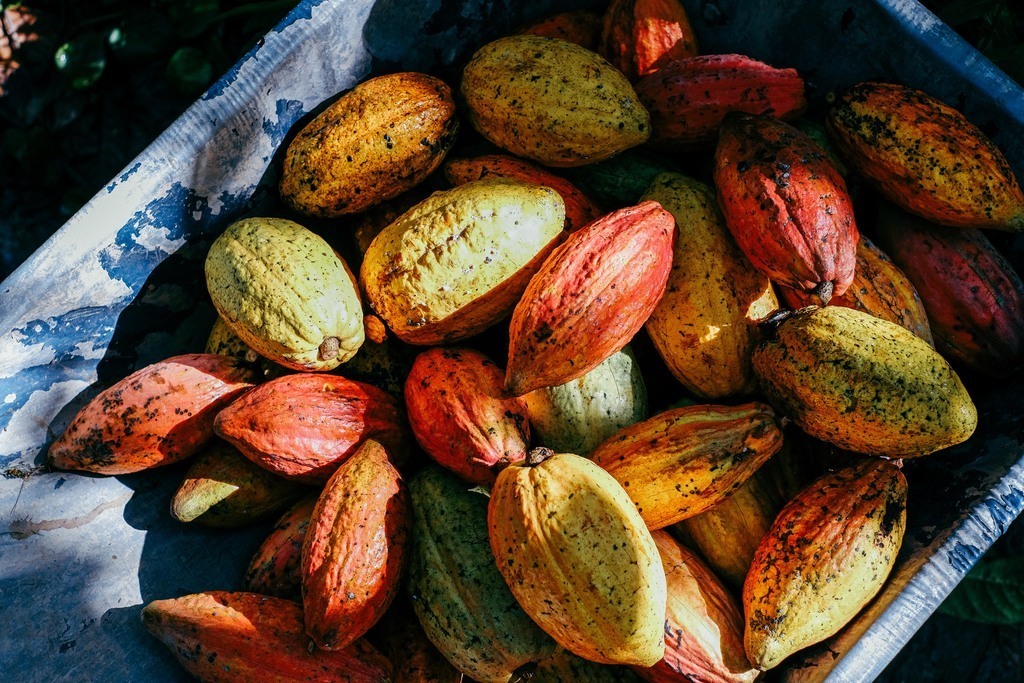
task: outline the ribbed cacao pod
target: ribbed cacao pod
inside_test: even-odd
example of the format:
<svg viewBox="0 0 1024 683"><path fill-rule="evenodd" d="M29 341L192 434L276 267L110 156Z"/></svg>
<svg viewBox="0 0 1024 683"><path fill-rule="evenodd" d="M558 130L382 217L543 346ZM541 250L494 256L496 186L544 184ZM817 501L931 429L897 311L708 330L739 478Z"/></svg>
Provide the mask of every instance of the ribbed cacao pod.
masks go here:
<svg viewBox="0 0 1024 683"><path fill-rule="evenodd" d="M803 490L779 514L758 549L743 588L743 601L746 618L745 645L749 660L760 669L770 669L792 653L827 638L848 623L881 588L895 562L905 531L907 483L897 464L870 458L855 466L826 475Z"/></svg>
<svg viewBox="0 0 1024 683"><path fill-rule="evenodd" d="M630 83L617 69L595 53L563 40L527 35L504 37L485 45L476 52L462 73L461 92L467 104L470 122L488 141L516 155L548 166L565 167L593 163L645 142L651 133L649 115L637 99Z"/></svg>
<svg viewBox="0 0 1024 683"><path fill-rule="evenodd" d="M553 252L532 280L514 310L510 324L509 360L506 372L506 388L515 396L543 387L560 385L583 376L625 345L640 330L663 294L671 267L676 231L674 218L654 201L645 203L608 214L573 234Z"/></svg>
<svg viewBox="0 0 1024 683"><path fill-rule="evenodd" d="M292 209L311 216L331 217L358 212L382 201L396 196L419 183L439 166L456 138L459 123L450 87L438 78L420 73L407 72L383 75L364 81L338 99L303 128L290 143L285 154L280 185L280 196Z"/></svg>
<svg viewBox="0 0 1024 683"><path fill-rule="evenodd" d="M334 650L345 648L368 631L383 615L398 593L412 519L408 493L400 475L390 462L384 446L368 439L333 474L318 499L304 540L301 565L303 606L306 631L321 649Z"/></svg>
<svg viewBox="0 0 1024 683"><path fill-rule="evenodd" d="M210 443L194 460L171 501L171 516L179 521L219 528L234 528L254 523L281 512L303 493L304 489L300 484L279 477L253 463L231 445L219 439Z"/></svg>
<svg viewBox="0 0 1024 683"><path fill-rule="evenodd" d="M794 69L779 69L741 54L695 56L672 61L636 83L637 96L651 114L652 133L649 142L653 146L678 150L694 150L713 145L724 117L731 111L769 115L788 121L798 118L807 106L803 80Z"/></svg>
<svg viewBox="0 0 1024 683"><path fill-rule="evenodd" d="M524 28L518 33L559 39L574 43L593 52L598 52L602 22L602 16L595 11L588 9L581 9L556 14Z"/></svg>
<svg viewBox="0 0 1024 683"><path fill-rule="evenodd" d="M664 621L666 606L665 575L652 536L623 489L609 474L589 460L573 454L554 454L546 449L534 449L523 463L515 463L501 472L493 488L488 509L489 541L499 570L524 611L565 649L593 662L653 666L664 654Z"/></svg>
<svg viewBox="0 0 1024 683"><path fill-rule="evenodd" d="M552 655L555 649L555 642L527 616L506 584L491 552L488 540L487 496L438 466L427 466L409 483L414 519L407 587L413 607L428 638L449 661L468 676L482 683L508 683L519 668Z"/></svg>
<svg viewBox="0 0 1024 683"><path fill-rule="evenodd" d="M244 581L245 591L297 601L301 601L301 552L317 496L310 495L298 502L278 520L268 536L259 547L249 564Z"/></svg>
<svg viewBox="0 0 1024 683"><path fill-rule="evenodd" d="M990 228L1018 232L1024 230L1024 193L1003 154L981 131L958 111L926 93L903 85L867 82L858 84L840 94L828 114L826 125L837 146L853 168L863 175L883 194L902 208L933 222L953 227Z"/></svg>
<svg viewBox="0 0 1024 683"><path fill-rule="evenodd" d="M477 334L506 316L512 310L531 278L564 235L564 202L554 189L504 179L491 179L468 183L448 191L435 193L397 219L375 238L365 253L359 279L372 307L399 339L410 344L432 345L452 343Z"/></svg>
<svg viewBox="0 0 1024 683"><path fill-rule="evenodd" d="M195 453L213 436L214 420L221 409L253 386L254 372L250 365L227 356L212 354L186 354L155 363L138 370L97 395L80 410L67 428L51 445L48 452L49 463L55 468L86 471L108 475L127 474L180 461Z"/></svg>
<svg viewBox="0 0 1024 683"><path fill-rule="evenodd" d="M538 444L558 452L567 452L586 456L607 438L619 430L646 418L648 413L647 389L635 358L628 345L582 377L565 384L535 390L523 396L535 438Z"/></svg>
<svg viewBox="0 0 1024 683"><path fill-rule="evenodd" d="M283 477L310 484L324 483L365 439L372 438L383 444L400 463L409 448L411 439L402 409L397 399L381 389L333 375L300 373L275 379L261 385L220 412L214 426L217 434L233 444L246 456L261 466Z"/></svg>
<svg viewBox="0 0 1024 683"><path fill-rule="evenodd" d="M416 359L405 383L405 401L412 430L421 446L435 461L470 482L489 486L493 483L499 469L525 457L531 441L526 403L521 398L503 396L504 372L483 353L467 348L435 348L423 352Z"/></svg>
<svg viewBox="0 0 1024 683"><path fill-rule="evenodd" d="M753 353L753 368L770 403L810 435L853 452L903 458L921 456L963 442L973 433L977 423L977 410L961 381L947 362L925 341L898 325L849 308L830 306L823 308L811 307L795 312L779 324L774 337L763 342Z"/></svg>
<svg viewBox="0 0 1024 683"><path fill-rule="evenodd" d="M665 626L665 657L652 667L635 669L643 679L652 683L687 683L691 681L714 681L718 683L750 683L760 674L749 662L744 651L743 637L744 625L741 608L729 591L713 573L690 551L663 530L652 533L661 557L668 585L668 609Z"/></svg>
<svg viewBox="0 0 1024 683"><path fill-rule="evenodd" d="M755 270L729 234L712 189L704 184L681 175L667 173L658 176L643 199L657 201L674 216L679 229L671 271L665 293L645 325L654 345L672 374L691 392L700 397L713 398L753 393L757 381L750 366L750 356L762 335L757 323L779 307L771 282L766 276Z"/></svg>
<svg viewBox="0 0 1024 683"><path fill-rule="evenodd" d="M1009 263L979 230L938 226L889 206L882 206L878 215L879 240L917 289L930 322L937 350L946 357L994 377L1004 377L1020 367L1024 361L1024 283Z"/></svg>
<svg viewBox="0 0 1024 683"><path fill-rule="evenodd" d="M304 683L334 683L342 680L354 683L387 683L391 682L392 664L366 641L359 641L342 650L332 652L309 647L309 638L303 630L302 605L288 600L249 593L214 591L150 602L141 610L142 621L149 632L166 645L189 673L205 683L266 681Z"/></svg>
<svg viewBox="0 0 1024 683"><path fill-rule="evenodd" d="M564 683L568 682L591 683L639 683L640 679L629 667L600 664L580 657L560 648L553 656L538 663L529 680L530 683Z"/></svg>
<svg viewBox="0 0 1024 683"><path fill-rule="evenodd" d="M811 292L825 305L833 295L842 295L853 281L858 233L845 183L829 160L827 154L806 135L790 125L769 116L730 113L723 122L715 155L714 179L726 224L739 246L757 269L779 284Z"/></svg>
<svg viewBox="0 0 1024 683"><path fill-rule="evenodd" d="M591 459L607 471L623 486L649 529L660 529L708 510L735 490L782 446L782 433L771 407L761 403L749 403L738 406L699 405L669 410L622 430L609 438L591 454Z"/></svg>

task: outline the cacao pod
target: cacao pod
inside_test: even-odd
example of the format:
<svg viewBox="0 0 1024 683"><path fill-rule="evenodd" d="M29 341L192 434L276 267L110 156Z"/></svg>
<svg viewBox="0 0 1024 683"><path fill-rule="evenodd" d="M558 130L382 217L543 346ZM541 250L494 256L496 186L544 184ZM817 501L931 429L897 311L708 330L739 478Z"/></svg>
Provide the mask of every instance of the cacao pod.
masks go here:
<svg viewBox="0 0 1024 683"><path fill-rule="evenodd" d="M172 651L179 662L189 673L204 682L238 682L265 681L277 683L332 683L342 680L354 683L390 683L392 664L365 641L358 641L345 649L332 652L308 647L309 639L303 629L302 605L292 601L249 593L213 591L169 599L152 601L143 608L141 615L146 629Z"/></svg>
<svg viewBox="0 0 1024 683"><path fill-rule="evenodd" d="M423 449L438 463L470 482L485 485L493 484L498 470L511 462L523 459L529 446L530 436L526 404L522 399L502 396L504 372L485 355L472 349L436 348L420 353L405 383L405 402L413 432Z"/></svg>
<svg viewBox="0 0 1024 683"><path fill-rule="evenodd" d="M597 52L601 33L602 17L595 11L588 9L581 9L559 13L537 22L523 29L519 33L560 39L576 44L593 52Z"/></svg>
<svg viewBox="0 0 1024 683"><path fill-rule="evenodd" d="M301 565L303 606L306 631L321 649L342 650L364 634L381 618L398 593L411 523L408 494L401 477L391 464L383 446L368 439L332 475L316 503L303 544Z"/></svg>
<svg viewBox="0 0 1024 683"><path fill-rule="evenodd" d="M679 0L612 0L602 18L600 53L631 81L657 72L675 60L699 55L697 40L685 10Z"/></svg>
<svg viewBox="0 0 1024 683"><path fill-rule="evenodd" d="M674 253L672 268L664 295L646 323L646 330L669 370L689 391L701 397L712 398L751 393L756 389L756 380L750 365L750 355L762 336L757 323L778 308L778 302L769 279L753 268L729 235L711 187L678 174L667 173L658 176L643 199L657 201L674 216L679 231Z"/></svg>
<svg viewBox="0 0 1024 683"><path fill-rule="evenodd" d="M573 454L554 454L546 449L534 449L523 463L514 463L500 473L493 488L488 509L489 540L497 565L520 605L561 646L580 657L601 663L652 666L664 656L665 576L653 539L624 490L609 474L589 460Z"/></svg>
<svg viewBox="0 0 1024 683"><path fill-rule="evenodd" d="M471 124L488 141L516 155L549 166L577 166L595 162L645 142L651 133L649 115L637 98L628 80L614 67L598 55L575 44L557 39L528 35L500 38L479 48L463 71L461 87Z"/></svg>
<svg viewBox="0 0 1024 683"><path fill-rule="evenodd" d="M770 402L808 434L854 452L905 458L921 456L960 443L973 433L977 423L977 411L962 382L946 361L926 342L904 328L853 309L833 306L822 308L810 307L796 312L779 324L774 337L765 341L753 353L753 367Z"/></svg>
<svg viewBox="0 0 1024 683"><path fill-rule="evenodd" d="M715 154L714 181L718 191L718 199L729 230L754 267L779 284L811 292L825 305L833 295L842 295L853 280L858 232L854 219L853 209L844 181L829 160L826 152L799 130L770 116L734 113L727 115L722 124Z"/></svg>
<svg viewBox="0 0 1024 683"><path fill-rule="evenodd" d="M448 191L435 193L400 217L376 237L367 250L361 267L360 280L372 307L399 339L408 343L430 345L455 342L483 331L512 311L534 273L562 237L565 216L563 199L552 189L504 179L491 179L468 183Z"/></svg>
<svg viewBox="0 0 1024 683"><path fill-rule="evenodd" d="M852 167L868 179L880 192L902 208L935 223L954 227L991 228L1018 232L1024 230L1024 195L1006 159L995 145L957 110L921 91L897 84L868 82L858 84L840 94L827 115L826 126L836 145Z"/></svg>
<svg viewBox="0 0 1024 683"><path fill-rule="evenodd" d="M905 529L907 484L898 466L890 462L870 458L853 467L826 475L806 488L781 511L758 548L742 590L746 618L745 647L751 662L761 669L769 669L795 651L818 642L840 630L880 590L896 560Z"/></svg>
<svg viewBox="0 0 1024 683"><path fill-rule="evenodd" d="M301 373L275 379L261 385L217 414L214 428L217 434L233 444L247 457L266 469L286 478L313 484L325 482L364 439L373 438L383 444L391 455L401 461L409 447L408 427L398 400L381 389L333 375Z"/></svg>
<svg viewBox="0 0 1024 683"><path fill-rule="evenodd" d="M299 501L280 518L254 555L247 570L244 581L245 591L292 600L301 601L301 551L317 496L310 495Z"/></svg>
<svg viewBox="0 0 1024 683"><path fill-rule="evenodd" d="M230 357L213 354L188 354L173 357L144 367L99 393L80 410L67 428L51 445L48 452L49 463L55 468L87 471L107 475L127 474L180 461L192 455L212 437L215 417L222 408L253 386L254 373L250 365Z"/></svg>
<svg viewBox="0 0 1024 683"><path fill-rule="evenodd" d="M543 387L560 385L583 376L628 343L644 324L663 294L671 266L676 231L673 217L654 201L610 213L574 234L554 251L529 284L514 310L510 324L509 358L505 387L515 396Z"/></svg>
<svg viewBox="0 0 1024 683"><path fill-rule="evenodd" d="M610 437L595 450L590 458L615 478L627 492L649 529L659 529L708 510L735 490L782 446L782 433L771 407L761 403L749 403L738 406L699 405L669 410L624 429Z"/></svg>
<svg viewBox="0 0 1024 683"><path fill-rule="evenodd" d="M280 184L281 198L294 210L311 216L330 217L357 212L398 195L419 183L439 166L455 139L459 125L450 88L441 79L421 73L406 72L383 75L364 81L338 99L303 128L290 143L285 154Z"/></svg>

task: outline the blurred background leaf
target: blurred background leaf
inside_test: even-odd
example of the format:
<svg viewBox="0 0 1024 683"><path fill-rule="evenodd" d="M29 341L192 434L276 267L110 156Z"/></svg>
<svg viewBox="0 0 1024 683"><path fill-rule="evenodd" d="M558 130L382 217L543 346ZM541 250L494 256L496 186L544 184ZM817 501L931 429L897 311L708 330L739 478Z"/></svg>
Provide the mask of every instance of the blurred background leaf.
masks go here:
<svg viewBox="0 0 1024 683"><path fill-rule="evenodd" d="M940 606L940 613L979 623L1009 625L1024 622L1024 556L981 560Z"/></svg>

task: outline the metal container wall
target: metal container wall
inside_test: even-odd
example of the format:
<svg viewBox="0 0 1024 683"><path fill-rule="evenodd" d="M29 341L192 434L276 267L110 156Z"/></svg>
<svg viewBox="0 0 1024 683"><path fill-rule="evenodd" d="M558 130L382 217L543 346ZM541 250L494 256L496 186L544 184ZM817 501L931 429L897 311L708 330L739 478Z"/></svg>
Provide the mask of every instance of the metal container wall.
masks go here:
<svg viewBox="0 0 1024 683"><path fill-rule="evenodd" d="M37 472L47 445L91 396L135 369L174 354L200 349L213 320L200 268L210 241L229 221L258 209L274 191L274 154L295 122L332 96L376 70L428 70L451 77L475 46L551 11L595 3L380 0L306 0L7 280L0 287L0 489L0 656L5 680L188 680L169 652L142 629L138 613L146 602L202 590L235 588L266 526L230 533L186 527L172 520L165 509L181 475L157 471L116 478ZM1019 176L1024 174L1024 92L913 0L807 0L780 2L741 0L685 0L704 52L741 52L780 66L795 66L807 77L818 102L829 89L873 77L920 87L959 107L1003 148ZM1024 393L1019 382L1006 382L978 398L981 428L967 444L907 466L911 487L907 542L891 581L876 602L839 636L788 663L787 680L865 681L874 678L1024 506ZM1001 242L1020 267L1019 243Z"/></svg>

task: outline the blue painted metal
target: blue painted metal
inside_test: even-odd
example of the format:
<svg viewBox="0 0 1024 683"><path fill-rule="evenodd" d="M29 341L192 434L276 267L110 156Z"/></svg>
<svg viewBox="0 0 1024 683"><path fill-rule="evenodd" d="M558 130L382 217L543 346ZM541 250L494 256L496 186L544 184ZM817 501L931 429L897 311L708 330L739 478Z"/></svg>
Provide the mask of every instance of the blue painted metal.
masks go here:
<svg viewBox="0 0 1024 683"><path fill-rule="evenodd" d="M201 348L213 317L204 289L200 266L210 240L230 221L260 206L275 190L274 154L295 122L325 100L376 70L427 69L451 76L472 47L553 9L595 3L474 0L305 0L0 287L0 469L8 473L0 482L0 622L0 661L5 680L186 680L168 652L142 630L137 618L143 602L199 590L235 587L266 527L228 534L175 523L165 511L181 468L110 478L35 471L46 445L91 395L136 368L168 356ZM1024 173L1024 92L913 0L803 0L783 3L746 0L684 0L705 52L743 52L781 66L796 66L810 79L818 104L827 90L873 76L918 86L965 110L1003 148L1019 175ZM911 493L908 541L886 592L853 624L829 642L788 663L788 680L871 680L1024 506L1024 417L1019 408L1024 388L1008 385L980 396L981 430L967 445L907 465ZM1013 256L1023 252L1018 241L1006 245Z"/></svg>

